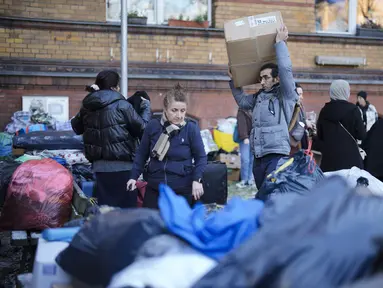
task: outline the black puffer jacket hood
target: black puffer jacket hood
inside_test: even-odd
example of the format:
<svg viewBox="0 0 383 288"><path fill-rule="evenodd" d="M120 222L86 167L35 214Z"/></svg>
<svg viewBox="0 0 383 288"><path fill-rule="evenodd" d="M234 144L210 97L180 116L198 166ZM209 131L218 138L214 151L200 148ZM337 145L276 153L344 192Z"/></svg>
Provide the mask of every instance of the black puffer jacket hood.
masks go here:
<svg viewBox="0 0 383 288"><path fill-rule="evenodd" d="M88 110L90 111L94 111L102 109L111 104L117 101L124 100L126 99L119 93L115 91L111 90L102 90L100 91L94 92L89 94L84 98L83 103L83 107Z"/></svg>
<svg viewBox="0 0 383 288"><path fill-rule="evenodd" d="M121 161L133 162L138 142L142 135L147 123L150 119L150 106L145 107L140 115L134 110L132 106L120 93L110 90L101 90L87 95L84 99L82 105L80 112L71 122L73 130L78 134L83 134L83 138L85 149L85 155L91 163L98 160Z"/></svg>

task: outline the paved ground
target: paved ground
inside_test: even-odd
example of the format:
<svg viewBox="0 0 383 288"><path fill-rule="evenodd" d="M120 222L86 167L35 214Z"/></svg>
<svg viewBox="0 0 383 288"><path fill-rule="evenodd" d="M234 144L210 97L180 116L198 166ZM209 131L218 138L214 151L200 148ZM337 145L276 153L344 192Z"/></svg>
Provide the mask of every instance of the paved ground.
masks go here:
<svg viewBox="0 0 383 288"><path fill-rule="evenodd" d="M1 243L0 250L0 287L8 288L15 287L15 277L19 272L19 262L21 258L21 247L14 247L10 246L10 232L0 232L0 239Z"/></svg>
<svg viewBox="0 0 383 288"><path fill-rule="evenodd" d="M10 239L10 233L6 232L0 232L0 239L1 243L0 250L0 288L15 288L15 279L16 275L21 273L19 270L19 262L21 258L21 247L12 247L9 245ZM235 196L238 196L247 199L253 198L256 191L254 189L248 188L240 189L235 186L235 183L229 183L228 191L229 195L229 199Z"/></svg>
<svg viewBox="0 0 383 288"><path fill-rule="evenodd" d="M255 189L257 188L246 188L240 189L235 186L235 182L231 182L230 184L229 182L228 190L229 198L231 198L234 196L238 196L245 199L250 199L254 198L254 196L257 190Z"/></svg>

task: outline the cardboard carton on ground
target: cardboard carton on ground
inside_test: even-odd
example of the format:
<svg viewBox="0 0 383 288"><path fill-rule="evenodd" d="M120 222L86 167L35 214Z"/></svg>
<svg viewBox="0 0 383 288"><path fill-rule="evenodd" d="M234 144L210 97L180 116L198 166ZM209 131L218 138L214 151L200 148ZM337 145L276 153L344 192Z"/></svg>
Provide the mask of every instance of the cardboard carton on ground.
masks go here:
<svg viewBox="0 0 383 288"><path fill-rule="evenodd" d="M219 161L226 164L227 168L236 169L240 169L240 164L241 166L240 160L240 156L235 154L228 154L220 153L218 159Z"/></svg>
<svg viewBox="0 0 383 288"><path fill-rule="evenodd" d="M236 182L240 181L240 169L228 169L228 181Z"/></svg>
<svg viewBox="0 0 383 288"><path fill-rule="evenodd" d="M276 63L276 56L274 44L277 33L277 29L283 26L283 20L280 11L246 17L229 21L224 23L224 27L225 37L230 69L233 76L234 86L239 87L255 84L259 81L260 68L266 63Z"/></svg>
<svg viewBox="0 0 383 288"><path fill-rule="evenodd" d="M15 156L20 156L24 155L26 150L25 149L17 148L13 148L12 150L12 154Z"/></svg>

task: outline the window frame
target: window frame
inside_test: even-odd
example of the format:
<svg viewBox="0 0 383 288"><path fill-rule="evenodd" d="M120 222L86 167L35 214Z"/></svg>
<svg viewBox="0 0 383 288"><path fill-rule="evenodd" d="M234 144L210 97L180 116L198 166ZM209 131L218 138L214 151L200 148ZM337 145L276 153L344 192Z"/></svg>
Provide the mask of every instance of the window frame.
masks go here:
<svg viewBox="0 0 383 288"><path fill-rule="evenodd" d="M335 31L317 30L316 33L319 34L326 34L345 35L356 35L357 27L357 18L358 4L358 0L349 0L348 27L348 31Z"/></svg>
<svg viewBox="0 0 383 288"><path fill-rule="evenodd" d="M164 13L163 9L158 9L158 7L161 7L164 3L165 0L152 0L154 1L155 11L156 23L148 23L148 25L152 25L161 26L166 25L168 19L164 19ZM208 2L208 8L207 13L208 11L208 16L209 28L212 24L212 0L207 0ZM105 0L106 14L106 22L113 23L121 23L121 20L112 19L108 18L108 0ZM129 8L129 0L125 0L127 1L127 5Z"/></svg>

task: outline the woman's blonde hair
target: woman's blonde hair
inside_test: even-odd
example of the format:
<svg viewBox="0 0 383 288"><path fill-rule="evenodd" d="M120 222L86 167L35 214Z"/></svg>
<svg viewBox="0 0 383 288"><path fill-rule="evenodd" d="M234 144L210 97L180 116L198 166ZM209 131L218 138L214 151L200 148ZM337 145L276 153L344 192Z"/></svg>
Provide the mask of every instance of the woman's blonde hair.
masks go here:
<svg viewBox="0 0 383 288"><path fill-rule="evenodd" d="M188 100L188 97L186 92L184 88L178 83L170 90L166 92L164 97L163 104L166 109L168 108L170 103L173 101L178 102L182 102L187 104Z"/></svg>

